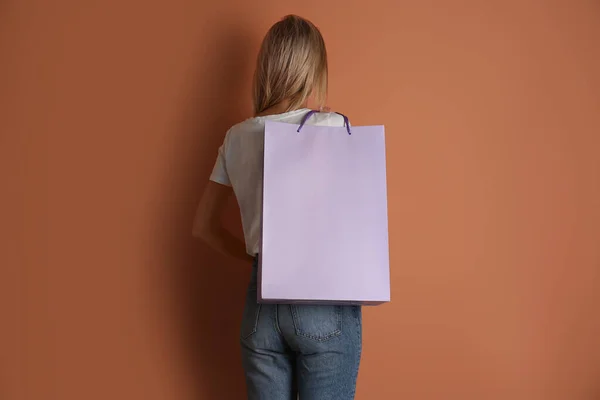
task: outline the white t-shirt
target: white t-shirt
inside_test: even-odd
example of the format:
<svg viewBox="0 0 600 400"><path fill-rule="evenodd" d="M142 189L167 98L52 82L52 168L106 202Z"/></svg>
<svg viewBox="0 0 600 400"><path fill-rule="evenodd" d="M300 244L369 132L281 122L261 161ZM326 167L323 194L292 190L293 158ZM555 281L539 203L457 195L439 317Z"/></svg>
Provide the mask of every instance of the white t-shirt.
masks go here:
<svg viewBox="0 0 600 400"><path fill-rule="evenodd" d="M261 235L262 209L262 189L265 119L295 124L299 124L309 109L301 109L281 114L250 118L230 128L226 135L223 145L219 149L217 159L209 180L225 185L233 187L239 206L247 250L248 254L253 256L259 253L259 247ZM316 113L308 119L307 124L325 126L344 126L344 118L337 113Z"/></svg>

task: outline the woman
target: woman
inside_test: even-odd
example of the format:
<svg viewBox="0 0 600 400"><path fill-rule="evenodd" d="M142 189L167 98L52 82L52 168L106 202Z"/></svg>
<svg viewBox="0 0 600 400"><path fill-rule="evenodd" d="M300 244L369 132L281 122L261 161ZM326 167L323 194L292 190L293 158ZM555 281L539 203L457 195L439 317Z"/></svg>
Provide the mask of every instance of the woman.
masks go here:
<svg viewBox="0 0 600 400"><path fill-rule="evenodd" d="M217 160L200 203L194 225L194 234L219 252L253 263L253 273L247 296L241 331L242 359L246 377L249 399L274 400L300 399L305 400L353 399L360 360L362 323L361 308L357 306L257 304L257 261L261 234L263 153L265 120L270 120L298 124L306 113L309 100L314 100L322 109L327 91L327 58L325 45L319 30L310 22L297 16L288 16L271 27L263 41L258 57L253 86L255 116L230 128L219 150ZM224 229L220 222L224 206L233 191L240 207L245 240L245 245ZM333 113L318 113L307 122L317 125L344 126L343 117Z"/></svg>

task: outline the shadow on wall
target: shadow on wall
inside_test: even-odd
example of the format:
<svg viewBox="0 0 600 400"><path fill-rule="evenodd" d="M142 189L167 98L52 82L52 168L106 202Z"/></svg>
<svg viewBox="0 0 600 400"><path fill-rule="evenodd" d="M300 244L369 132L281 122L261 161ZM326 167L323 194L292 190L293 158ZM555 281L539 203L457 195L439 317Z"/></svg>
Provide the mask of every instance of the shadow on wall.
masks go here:
<svg viewBox="0 0 600 400"><path fill-rule="evenodd" d="M214 53L209 52L212 61L196 60L207 68L201 71L195 71L188 89L181 129L177 131L177 147L171 165L176 166L169 174L168 183L161 202L169 205L161 226L156 227L161 251L160 274L169 278L168 282L159 282L168 293L175 316L171 319L175 324L180 343L189 382L193 385L195 398L231 400L245 398L245 385L241 365L239 341L239 327L250 267L222 257L191 236L192 223L196 207L214 164L218 149L228 128L246 117L248 94L241 91L248 79L245 73L252 61L247 38L238 26L224 28L214 34ZM230 218L241 233L237 206L232 199Z"/></svg>

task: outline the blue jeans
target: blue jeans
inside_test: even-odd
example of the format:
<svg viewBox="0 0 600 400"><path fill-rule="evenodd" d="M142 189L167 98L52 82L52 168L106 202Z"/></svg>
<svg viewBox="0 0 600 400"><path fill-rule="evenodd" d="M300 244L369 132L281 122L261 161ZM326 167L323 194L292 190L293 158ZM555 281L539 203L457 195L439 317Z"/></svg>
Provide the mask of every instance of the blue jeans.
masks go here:
<svg viewBox="0 0 600 400"><path fill-rule="evenodd" d="M257 273L255 266L248 290L241 331L242 359L245 372L249 400L296 400L299 394L300 400L349 400L354 399L357 376L360 362L362 345L362 312L360 306L257 304Z"/></svg>

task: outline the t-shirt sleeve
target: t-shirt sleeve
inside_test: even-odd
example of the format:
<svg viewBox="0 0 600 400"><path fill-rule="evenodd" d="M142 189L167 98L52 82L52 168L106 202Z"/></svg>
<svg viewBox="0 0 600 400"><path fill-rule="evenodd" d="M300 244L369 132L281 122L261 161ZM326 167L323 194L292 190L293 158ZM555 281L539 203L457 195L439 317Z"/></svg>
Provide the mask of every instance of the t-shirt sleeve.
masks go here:
<svg viewBox="0 0 600 400"><path fill-rule="evenodd" d="M227 170L226 165L226 158L225 156L226 152L227 136L224 142L219 149L216 161L209 179L214 182L227 186L231 186L231 184Z"/></svg>

